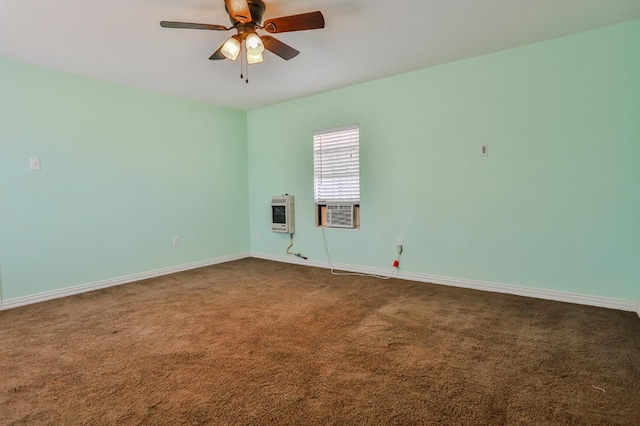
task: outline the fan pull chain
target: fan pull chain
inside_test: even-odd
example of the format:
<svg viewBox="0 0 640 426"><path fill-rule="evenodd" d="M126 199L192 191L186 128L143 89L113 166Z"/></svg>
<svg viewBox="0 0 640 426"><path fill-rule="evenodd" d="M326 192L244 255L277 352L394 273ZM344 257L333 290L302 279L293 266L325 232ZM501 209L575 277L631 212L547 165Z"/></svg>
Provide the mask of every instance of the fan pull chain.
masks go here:
<svg viewBox="0 0 640 426"><path fill-rule="evenodd" d="M240 78L242 79L244 78L243 71L243 57L242 50L243 44L241 41L240 50L240 69L241 73L240 74Z"/></svg>
<svg viewBox="0 0 640 426"><path fill-rule="evenodd" d="M245 63L245 81L248 85L249 80L248 79L249 69L249 65L245 55L244 54L242 59L243 59ZM246 49L246 40L245 42L245 51Z"/></svg>
<svg viewBox="0 0 640 426"><path fill-rule="evenodd" d="M245 78L245 82L248 84L249 83L248 76L248 72L249 66L248 68L248 63L246 63L246 55L243 55L242 48L244 44L245 43L241 44L240 55L240 69L241 67L240 77L241 79ZM244 70L246 72L243 72L243 68ZM243 67L244 64L244 69Z"/></svg>

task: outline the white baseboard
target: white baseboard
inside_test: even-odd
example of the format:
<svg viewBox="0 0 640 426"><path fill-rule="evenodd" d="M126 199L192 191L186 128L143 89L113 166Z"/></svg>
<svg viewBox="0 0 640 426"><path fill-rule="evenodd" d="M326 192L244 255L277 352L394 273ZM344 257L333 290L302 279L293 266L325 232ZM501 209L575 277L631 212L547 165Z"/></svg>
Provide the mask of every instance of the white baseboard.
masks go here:
<svg viewBox="0 0 640 426"><path fill-rule="evenodd" d="M0 310L4 310L110 287L179 272L251 257L280 262L331 269L331 265L326 261L307 260L292 256L285 256L253 252L232 255L155 270L71 287L28 296L4 300L0 300ZM413 281L430 283L500 293L600 307L635 312L640 316L640 303L623 300L565 292L516 286L480 281L438 276L425 274L397 271L392 277ZM391 268L385 269L367 267L345 264L333 263L333 268L337 270L387 277L391 274Z"/></svg>
<svg viewBox="0 0 640 426"><path fill-rule="evenodd" d="M4 300L0 300L0 310L4 310L64 297L110 287L179 272L222 263L249 257L249 253L238 254L220 257L161 269L124 276L52 291L45 292L33 295Z"/></svg>
<svg viewBox="0 0 640 426"><path fill-rule="evenodd" d="M533 288L480 281L439 276L426 274L398 271L392 276L395 278L478 290L501 293L571 303L634 312L640 316L640 306L638 302L559 291ZM328 262L311 260L305 260L292 256L283 256L252 252L251 257L296 264L325 268L331 268ZM345 264L333 263L333 267L337 270L368 274L385 277L390 275L391 268L387 269L371 268Z"/></svg>

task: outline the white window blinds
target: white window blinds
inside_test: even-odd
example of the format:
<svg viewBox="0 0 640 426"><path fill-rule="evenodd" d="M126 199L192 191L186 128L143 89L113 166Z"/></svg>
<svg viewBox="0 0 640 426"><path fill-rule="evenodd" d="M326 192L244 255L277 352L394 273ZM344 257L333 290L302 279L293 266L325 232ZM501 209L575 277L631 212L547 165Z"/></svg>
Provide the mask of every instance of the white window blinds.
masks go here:
<svg viewBox="0 0 640 426"><path fill-rule="evenodd" d="M314 146L314 195L316 203L341 201L348 202L360 202L359 155L359 125L355 124L337 128L322 130L314 132L313 142Z"/></svg>

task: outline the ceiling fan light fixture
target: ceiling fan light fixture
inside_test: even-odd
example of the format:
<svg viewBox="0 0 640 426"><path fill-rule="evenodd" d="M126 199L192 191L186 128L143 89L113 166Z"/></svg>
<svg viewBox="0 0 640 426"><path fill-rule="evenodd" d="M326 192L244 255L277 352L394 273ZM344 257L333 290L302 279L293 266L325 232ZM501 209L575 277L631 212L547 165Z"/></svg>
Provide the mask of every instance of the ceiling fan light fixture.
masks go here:
<svg viewBox="0 0 640 426"><path fill-rule="evenodd" d="M245 38L245 43L248 55L256 56L260 55L261 56L265 49L264 44L259 36L254 32L249 32Z"/></svg>
<svg viewBox="0 0 640 426"><path fill-rule="evenodd" d="M262 53L255 55L253 55L249 53L247 53L247 64L251 65L253 64L257 64L263 62L264 58Z"/></svg>
<svg viewBox="0 0 640 426"><path fill-rule="evenodd" d="M261 25L263 15L266 7L263 0L224 0L225 8L233 26L227 27L222 25L172 21L161 21L160 26L166 28L178 28L222 31L235 30L237 34L230 37L210 56L209 60L221 60L228 59L234 61L241 56L241 75L242 79L246 65L257 64L264 61L263 52L267 50L285 60L289 60L299 55L299 51L269 35L259 36L255 31L260 30L275 33L290 32L324 28L325 24L323 15L320 11L310 12L270 19ZM244 79L248 84L248 78Z"/></svg>
<svg viewBox="0 0 640 426"><path fill-rule="evenodd" d="M236 60L240 53L241 47L241 40L239 36L235 35L227 40L223 45L221 49L221 53L229 60Z"/></svg>

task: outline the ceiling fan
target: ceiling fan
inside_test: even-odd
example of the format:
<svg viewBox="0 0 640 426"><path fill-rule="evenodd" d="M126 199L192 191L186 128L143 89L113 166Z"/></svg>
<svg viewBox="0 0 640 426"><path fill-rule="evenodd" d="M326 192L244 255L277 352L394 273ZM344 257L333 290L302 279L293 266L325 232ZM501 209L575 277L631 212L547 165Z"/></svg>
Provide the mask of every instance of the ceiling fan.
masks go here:
<svg viewBox="0 0 640 426"><path fill-rule="evenodd" d="M324 17L320 11L306 13L270 19L261 24L262 18L267 5L261 0L225 0L225 8L230 18L232 24L229 28L222 25L180 22L172 21L161 21L160 26L167 28L175 28L198 29L220 31L236 30L237 34L231 37L226 41L211 55L210 60L218 60L225 59L236 60L242 51L243 45L246 52L247 64L255 64L263 61L263 53L265 49L286 60L290 60L299 54L299 51L269 35L259 36L255 30L263 30L269 33L279 33L324 28Z"/></svg>

